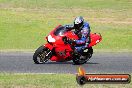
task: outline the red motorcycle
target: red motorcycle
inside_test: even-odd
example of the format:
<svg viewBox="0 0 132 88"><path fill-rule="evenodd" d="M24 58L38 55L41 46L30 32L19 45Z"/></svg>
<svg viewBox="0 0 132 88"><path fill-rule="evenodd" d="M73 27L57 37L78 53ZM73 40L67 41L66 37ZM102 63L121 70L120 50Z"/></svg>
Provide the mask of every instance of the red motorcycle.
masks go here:
<svg viewBox="0 0 132 88"><path fill-rule="evenodd" d="M77 40L78 38L78 36L73 32L75 31L67 31L66 27L61 25L58 26L52 30L46 38L47 42L47 43L39 47L35 52L33 56L33 60L36 64L40 64L45 63L49 60L59 62L69 61L72 60L74 64L83 64L87 62L92 56L93 52L92 46L93 46L100 42L102 39L101 35L96 33L91 33L90 35L90 39L91 39L90 43L87 47L83 52L84 53L78 54L77 55L74 51L74 47L75 49L76 44L72 43L69 42L70 39L74 39Z"/></svg>

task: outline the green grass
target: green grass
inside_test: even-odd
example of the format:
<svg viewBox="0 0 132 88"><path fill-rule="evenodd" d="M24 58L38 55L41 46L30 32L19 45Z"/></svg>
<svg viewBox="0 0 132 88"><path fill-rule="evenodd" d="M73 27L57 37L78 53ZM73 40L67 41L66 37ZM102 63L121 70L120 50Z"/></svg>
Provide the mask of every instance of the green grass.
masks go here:
<svg viewBox="0 0 132 88"><path fill-rule="evenodd" d="M132 85L132 83L128 84L86 84L83 86L79 86L76 81L76 75L70 74L24 74L20 73L22 74L8 73L0 73L0 88L83 88L81 87L86 88L98 88L96 87L105 88L130 88Z"/></svg>
<svg viewBox="0 0 132 88"><path fill-rule="evenodd" d="M73 20L76 16L81 15L90 23L92 32L99 32L102 34L103 40L101 43L94 47L96 49L101 49L116 50L123 50L123 49L131 51L132 49L132 13L131 9L132 7L131 3L132 3L130 0L85 0L81 1L71 0L67 1L63 0L44 0L46 1L40 0L0 0L0 41L1 39L0 45L0 49L35 49L45 42L44 38L53 28L59 24L67 24L72 23Z"/></svg>
<svg viewBox="0 0 132 88"><path fill-rule="evenodd" d="M132 1L130 0L77 0L79 1L75 0L60 0L62 1L58 0L43 0L45 1L41 0L0 0L0 1L2 4L6 4L7 7L17 7L32 8L70 8L68 7L75 8L85 8L100 9L105 8L105 9L109 8L107 9L130 9Z"/></svg>

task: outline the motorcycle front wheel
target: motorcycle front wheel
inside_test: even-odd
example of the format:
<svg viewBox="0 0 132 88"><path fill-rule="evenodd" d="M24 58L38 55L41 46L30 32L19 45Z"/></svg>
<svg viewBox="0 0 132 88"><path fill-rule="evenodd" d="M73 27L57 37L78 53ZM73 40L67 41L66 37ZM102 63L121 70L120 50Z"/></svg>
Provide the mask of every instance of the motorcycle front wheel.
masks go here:
<svg viewBox="0 0 132 88"><path fill-rule="evenodd" d="M40 46L35 52L33 56L33 60L35 64L44 64L45 63L51 58L52 54L51 50L50 50L47 48L43 46Z"/></svg>

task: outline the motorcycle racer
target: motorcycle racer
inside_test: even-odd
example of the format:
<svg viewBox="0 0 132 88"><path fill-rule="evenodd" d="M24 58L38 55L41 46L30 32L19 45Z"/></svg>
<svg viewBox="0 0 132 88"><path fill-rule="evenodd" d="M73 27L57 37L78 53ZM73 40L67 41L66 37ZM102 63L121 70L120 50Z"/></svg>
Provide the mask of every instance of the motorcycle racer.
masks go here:
<svg viewBox="0 0 132 88"><path fill-rule="evenodd" d="M74 43L72 42L76 43L75 49L75 53L76 51L80 53L87 47L90 42L90 30L91 32L90 27L88 22L84 22L84 20L82 16L79 16L75 18L74 21L74 25L65 25L68 31L72 31L70 30L75 29L75 34L77 34L79 38L78 40L69 40L69 42L71 42Z"/></svg>
<svg viewBox="0 0 132 88"><path fill-rule="evenodd" d="M46 37L47 42L39 47L40 48L37 48L33 56L33 60L35 64L43 64L48 62L49 60L59 62L63 62L72 60L75 65L83 64L85 63L92 57L93 51L92 47L99 43L102 39L102 37L100 33L90 33L90 28L88 23L84 21L83 17L78 17L74 19L74 24L73 26L67 25L59 25L52 30ZM73 31L71 30L74 29ZM89 39L90 37L90 41Z"/></svg>

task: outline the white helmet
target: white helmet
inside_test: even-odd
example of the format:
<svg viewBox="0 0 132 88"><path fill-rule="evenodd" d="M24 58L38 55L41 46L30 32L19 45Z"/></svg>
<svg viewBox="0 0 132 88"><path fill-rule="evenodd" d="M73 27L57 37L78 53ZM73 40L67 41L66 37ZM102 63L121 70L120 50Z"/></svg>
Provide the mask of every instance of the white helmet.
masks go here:
<svg viewBox="0 0 132 88"><path fill-rule="evenodd" d="M84 20L82 16L77 16L79 17L76 17L74 21L74 25L75 29L79 29L83 26Z"/></svg>

